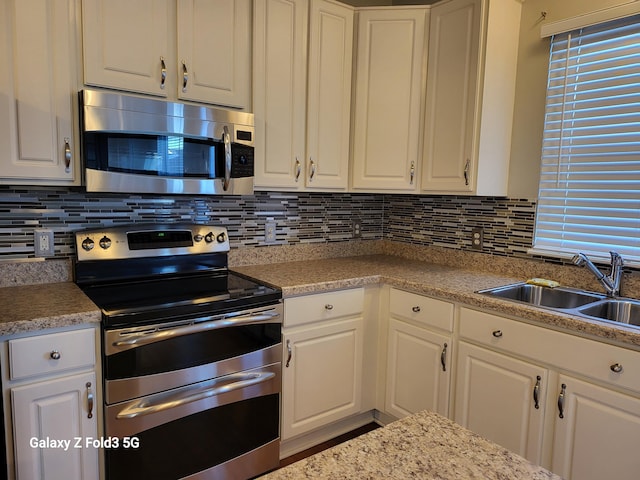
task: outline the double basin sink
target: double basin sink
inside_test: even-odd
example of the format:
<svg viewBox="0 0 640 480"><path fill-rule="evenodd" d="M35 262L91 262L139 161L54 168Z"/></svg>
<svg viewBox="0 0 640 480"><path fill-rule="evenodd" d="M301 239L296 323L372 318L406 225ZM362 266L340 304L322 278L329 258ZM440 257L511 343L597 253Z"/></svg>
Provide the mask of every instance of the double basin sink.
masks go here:
<svg viewBox="0 0 640 480"><path fill-rule="evenodd" d="M619 297L612 298L602 294L564 287L549 287L524 283L519 283L510 285L478 291L479 293L494 297L545 308L584 317L627 324L640 327L640 300L636 300Z"/></svg>

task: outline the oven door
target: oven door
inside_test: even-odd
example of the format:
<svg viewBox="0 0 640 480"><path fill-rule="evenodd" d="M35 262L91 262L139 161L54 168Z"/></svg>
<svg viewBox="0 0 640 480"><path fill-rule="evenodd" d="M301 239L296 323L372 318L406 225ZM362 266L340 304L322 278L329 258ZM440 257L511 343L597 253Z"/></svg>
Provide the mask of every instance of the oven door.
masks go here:
<svg viewBox="0 0 640 480"><path fill-rule="evenodd" d="M165 324L107 330L103 332L103 367L105 382L105 403L111 404L140 397L281 361L282 356L281 341L282 335L281 330L283 306L279 304L208 317L191 318Z"/></svg>
<svg viewBox="0 0 640 480"><path fill-rule="evenodd" d="M249 478L277 467L279 462L279 424L281 364L277 363L246 371L232 374L165 392L106 407L106 439L118 442L118 445L107 445L105 458L108 478L120 480L150 478L156 480L232 478Z"/></svg>

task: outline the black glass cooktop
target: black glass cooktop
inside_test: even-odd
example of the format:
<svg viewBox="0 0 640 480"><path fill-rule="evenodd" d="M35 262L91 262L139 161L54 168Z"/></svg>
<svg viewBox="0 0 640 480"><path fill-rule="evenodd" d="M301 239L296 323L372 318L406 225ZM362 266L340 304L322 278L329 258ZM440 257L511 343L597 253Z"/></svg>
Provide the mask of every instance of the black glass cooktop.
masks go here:
<svg viewBox="0 0 640 480"><path fill-rule="evenodd" d="M221 272L142 279L80 286L84 292L102 311L104 325L108 327L130 325L156 323L200 316L214 315L258 306L280 300L282 295L280 290L234 273Z"/></svg>

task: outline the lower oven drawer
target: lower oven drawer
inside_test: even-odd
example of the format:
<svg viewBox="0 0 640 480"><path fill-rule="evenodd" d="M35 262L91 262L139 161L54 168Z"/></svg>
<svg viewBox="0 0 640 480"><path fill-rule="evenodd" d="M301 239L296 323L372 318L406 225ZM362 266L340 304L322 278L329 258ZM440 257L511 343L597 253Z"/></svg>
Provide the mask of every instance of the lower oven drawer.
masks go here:
<svg viewBox="0 0 640 480"><path fill-rule="evenodd" d="M277 363L177 389L106 407L106 437L119 439L119 448L106 449L107 478L116 480L151 478L155 480L184 478L192 475L196 478L218 478L214 476L207 476L202 472L211 471L242 457L243 475L235 478L248 478L278 466L281 365Z"/></svg>

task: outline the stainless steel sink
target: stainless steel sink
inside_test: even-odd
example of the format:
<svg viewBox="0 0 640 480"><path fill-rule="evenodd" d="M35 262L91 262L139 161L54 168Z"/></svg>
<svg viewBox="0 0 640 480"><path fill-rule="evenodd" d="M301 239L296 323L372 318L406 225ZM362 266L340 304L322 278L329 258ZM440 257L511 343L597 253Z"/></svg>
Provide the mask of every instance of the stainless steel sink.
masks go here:
<svg viewBox="0 0 640 480"><path fill-rule="evenodd" d="M588 318L627 324L640 327L640 300L620 297L609 297L603 294L564 287L557 287L553 288L523 283L517 283L500 287L477 291L479 293L494 297L535 306Z"/></svg>
<svg viewBox="0 0 640 480"><path fill-rule="evenodd" d="M604 299L605 296L596 293L562 287L557 287L553 288L523 283L519 283L501 287L479 291L481 293L500 298L529 304L544 307L556 309L573 309Z"/></svg>
<svg viewBox="0 0 640 480"><path fill-rule="evenodd" d="M578 311L580 314L595 318L613 321L638 326L640 326L640 302L627 299L608 299L579 309Z"/></svg>

